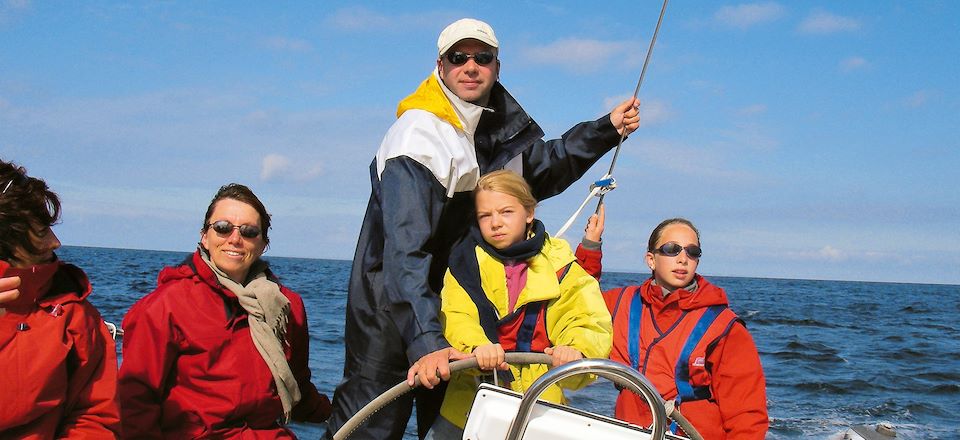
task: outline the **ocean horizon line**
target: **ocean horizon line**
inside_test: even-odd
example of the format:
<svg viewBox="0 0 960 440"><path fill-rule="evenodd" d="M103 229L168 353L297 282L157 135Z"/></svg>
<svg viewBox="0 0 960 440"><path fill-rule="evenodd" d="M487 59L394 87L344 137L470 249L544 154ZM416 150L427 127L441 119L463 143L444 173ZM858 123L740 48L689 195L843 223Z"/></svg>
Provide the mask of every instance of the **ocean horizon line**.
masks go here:
<svg viewBox="0 0 960 440"><path fill-rule="evenodd" d="M821 279L813 278L792 278L768 276L725 275L717 274L700 274L708 279L721 278L734 278L768 280L795 281L808 281L852 283L894 284L905 285L919 285L953 287L960 287L960 284L925 282L897 281L862 280ZM117 250L161 252L189 254L194 250L143 249L139 248L123 248L107 246L79 245L63 245L62 248L83 248ZM272 258L295 259L344 262L348 263L353 260L346 259L314 257L272 255L265 255L264 258L268 260ZM627 275L637 275L647 277L645 273L617 268L612 270L603 270L603 273L613 273Z"/></svg>

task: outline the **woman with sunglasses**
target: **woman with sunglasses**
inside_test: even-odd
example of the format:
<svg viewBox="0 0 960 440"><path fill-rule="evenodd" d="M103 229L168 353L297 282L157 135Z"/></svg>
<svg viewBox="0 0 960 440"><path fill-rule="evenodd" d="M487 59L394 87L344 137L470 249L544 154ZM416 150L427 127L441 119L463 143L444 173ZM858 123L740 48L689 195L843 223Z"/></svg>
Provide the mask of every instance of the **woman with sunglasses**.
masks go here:
<svg viewBox="0 0 960 440"><path fill-rule="evenodd" d="M99 312L88 300L93 288L82 270L57 259L54 252L61 244L51 227L59 218L61 206L57 194L51 191L43 180L28 176L25 169L0 159L0 278L0 379L0 437L42 439L65 438L116 438L120 430L119 410L116 397L117 365L116 348Z"/></svg>
<svg viewBox="0 0 960 440"><path fill-rule="evenodd" d="M257 196L247 186L232 184L221 187L208 206L202 227L198 249L179 266L165 268L160 272L157 289L134 304L124 319L123 361L120 372L120 392L124 438L296 438L284 425L289 420L322 423L330 414L330 401L312 385L308 366L309 338L305 311L301 296L283 286L260 257L269 243L270 216Z"/></svg>
<svg viewBox="0 0 960 440"><path fill-rule="evenodd" d="M698 231L690 221L679 217L662 221L650 235L645 260L653 275L641 285L618 288L603 293L613 319L614 332L611 359L639 370L652 382L665 400L674 401L681 412L705 439L763 439L768 429L764 376L756 347L744 324L729 307L725 292L695 272L702 254ZM617 418L647 427L651 422L649 410L641 398L628 390L622 390L617 400L615 414ZM594 267L599 275L599 253L586 253L582 247L576 253L582 258L595 260L584 265Z"/></svg>

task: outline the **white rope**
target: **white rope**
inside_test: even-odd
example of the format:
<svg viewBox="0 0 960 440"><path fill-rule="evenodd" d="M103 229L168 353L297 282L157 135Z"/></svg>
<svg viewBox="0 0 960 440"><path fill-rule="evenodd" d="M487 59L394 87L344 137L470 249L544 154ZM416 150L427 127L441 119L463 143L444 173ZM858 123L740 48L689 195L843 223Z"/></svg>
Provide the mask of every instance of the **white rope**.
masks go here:
<svg viewBox="0 0 960 440"><path fill-rule="evenodd" d="M574 213L566 222L553 236L559 238L566 232L576 219L593 196L594 197L599 192L599 188L594 188L588 196L584 200L580 206Z"/></svg>

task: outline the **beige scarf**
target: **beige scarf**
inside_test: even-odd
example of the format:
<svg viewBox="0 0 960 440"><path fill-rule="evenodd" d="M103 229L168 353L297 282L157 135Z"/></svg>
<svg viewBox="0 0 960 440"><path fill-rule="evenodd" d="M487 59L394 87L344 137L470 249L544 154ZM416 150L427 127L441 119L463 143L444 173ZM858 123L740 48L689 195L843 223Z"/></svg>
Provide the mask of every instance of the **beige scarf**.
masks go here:
<svg viewBox="0 0 960 440"><path fill-rule="evenodd" d="M204 262L212 269L221 284L236 295L242 307L246 310L252 338L257 349L271 370L283 407L284 414L283 419L284 423L289 422L292 409L299 401L301 396L298 384L285 357L283 346L290 310L290 303L280 291L279 285L267 278L265 272L267 264L259 259L252 265L248 273L246 286L232 280L210 260L208 252L200 246L200 253Z"/></svg>

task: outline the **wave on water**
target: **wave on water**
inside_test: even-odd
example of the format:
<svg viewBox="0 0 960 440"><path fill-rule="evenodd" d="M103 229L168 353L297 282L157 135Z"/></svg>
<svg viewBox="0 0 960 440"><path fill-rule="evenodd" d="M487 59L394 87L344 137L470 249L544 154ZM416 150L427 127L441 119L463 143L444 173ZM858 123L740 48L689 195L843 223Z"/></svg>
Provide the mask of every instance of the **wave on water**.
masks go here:
<svg viewBox="0 0 960 440"><path fill-rule="evenodd" d="M750 316L749 324L765 325L804 327L834 328L841 326L834 322L830 322L814 318L798 318L776 317L768 317L762 316L756 317Z"/></svg>
<svg viewBox="0 0 960 440"><path fill-rule="evenodd" d="M793 388L802 391L840 395L855 394L857 390L866 387L872 386L869 382L862 380L851 380L843 382L806 382L793 384Z"/></svg>

